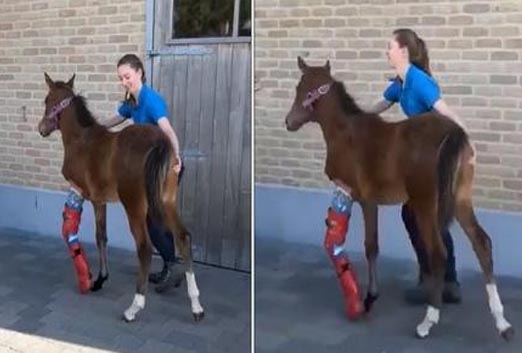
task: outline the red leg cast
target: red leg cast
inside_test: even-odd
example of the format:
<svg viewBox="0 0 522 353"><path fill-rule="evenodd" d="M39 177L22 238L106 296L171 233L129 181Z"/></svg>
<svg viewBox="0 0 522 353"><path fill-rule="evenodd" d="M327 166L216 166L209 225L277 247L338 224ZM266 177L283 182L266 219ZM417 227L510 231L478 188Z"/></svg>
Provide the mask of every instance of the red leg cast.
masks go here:
<svg viewBox="0 0 522 353"><path fill-rule="evenodd" d="M360 296L360 292L354 270L350 263L346 253L341 248L345 241L348 228L349 215L342 213L337 213L332 208L328 208L327 230L324 242L324 246L334 266L344 297L347 316L351 320L355 320L359 318L363 311L363 307Z"/></svg>
<svg viewBox="0 0 522 353"><path fill-rule="evenodd" d="M91 279L92 276L89 269L89 266L85 252L79 241L77 234L81 218L81 212L71 208L65 204L63 214L63 218L62 235L69 249L69 253L72 258L77 278L80 293L85 294L90 290L92 284Z"/></svg>

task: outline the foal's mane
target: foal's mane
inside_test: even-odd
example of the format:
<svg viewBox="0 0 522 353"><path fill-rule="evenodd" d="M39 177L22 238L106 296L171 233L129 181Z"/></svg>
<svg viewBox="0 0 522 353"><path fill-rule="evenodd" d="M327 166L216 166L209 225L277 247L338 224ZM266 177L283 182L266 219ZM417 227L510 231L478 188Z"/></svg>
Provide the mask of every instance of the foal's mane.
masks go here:
<svg viewBox="0 0 522 353"><path fill-rule="evenodd" d="M332 79L333 81L331 88L333 91L341 107L342 107L343 113L353 121L363 121L366 123L382 119L378 114L372 113L367 112L360 108L354 99L347 91L343 82Z"/></svg>
<svg viewBox="0 0 522 353"><path fill-rule="evenodd" d="M79 123L83 127L89 127L97 124L96 120L88 109L85 97L80 95L76 95L73 91L67 84L62 81L56 81L55 84L56 88L60 89L64 89L69 91L74 94L73 98L71 102L73 105L76 113L76 117Z"/></svg>
<svg viewBox="0 0 522 353"><path fill-rule="evenodd" d="M76 95L73 99L74 106L76 111L77 118L79 123L82 127L89 127L97 124L96 120L88 109L86 101L84 97L80 95Z"/></svg>
<svg viewBox="0 0 522 353"><path fill-rule="evenodd" d="M363 110L359 107L355 101L349 94L346 90L344 83L334 80L332 86L332 88L338 99L344 112L349 115L363 113Z"/></svg>

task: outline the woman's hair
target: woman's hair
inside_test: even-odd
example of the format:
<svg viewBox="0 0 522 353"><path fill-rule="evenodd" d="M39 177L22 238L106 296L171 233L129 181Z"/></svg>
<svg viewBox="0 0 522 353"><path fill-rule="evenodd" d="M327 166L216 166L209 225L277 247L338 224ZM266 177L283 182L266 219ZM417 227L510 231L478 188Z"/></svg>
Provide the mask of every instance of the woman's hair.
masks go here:
<svg viewBox="0 0 522 353"><path fill-rule="evenodd" d="M429 60L428 51L426 46L424 40L419 37L413 30L409 29L396 29L393 33L397 42L400 47L407 47L408 53L409 51L410 62L422 70L430 76L432 76L429 64Z"/></svg>
<svg viewBox="0 0 522 353"><path fill-rule="evenodd" d="M134 54L127 54L120 58L117 64L117 68L123 65L129 65L132 69L136 71L141 70L142 74L141 81L142 79L142 83L146 83L146 76L143 64L141 60ZM135 97L133 97L129 92L125 92L124 102L129 102L132 106L136 106L137 102Z"/></svg>

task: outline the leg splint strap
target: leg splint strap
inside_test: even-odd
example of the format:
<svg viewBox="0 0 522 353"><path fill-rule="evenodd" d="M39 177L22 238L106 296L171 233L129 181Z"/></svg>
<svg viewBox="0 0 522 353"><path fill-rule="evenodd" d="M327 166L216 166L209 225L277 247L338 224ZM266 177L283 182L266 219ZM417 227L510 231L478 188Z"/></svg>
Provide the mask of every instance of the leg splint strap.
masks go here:
<svg viewBox="0 0 522 353"><path fill-rule="evenodd" d="M351 203L346 207L339 207L340 203L336 193L333 204L328 210L328 214L326 222L327 226L326 235L324 241L324 246L334 266L344 297L347 316L352 320L359 318L363 311L363 307L360 296L360 292L354 270L343 247L348 229L351 207ZM342 210L343 212L338 212L335 210ZM344 194L341 196L347 198Z"/></svg>
<svg viewBox="0 0 522 353"><path fill-rule="evenodd" d="M83 294L88 292L91 287L91 278L92 276L89 269L89 266L85 252L79 241L78 232L81 216L83 200L79 195L72 191L71 191L64 206L63 216L62 235L68 247L70 256L72 257L78 283L79 291Z"/></svg>

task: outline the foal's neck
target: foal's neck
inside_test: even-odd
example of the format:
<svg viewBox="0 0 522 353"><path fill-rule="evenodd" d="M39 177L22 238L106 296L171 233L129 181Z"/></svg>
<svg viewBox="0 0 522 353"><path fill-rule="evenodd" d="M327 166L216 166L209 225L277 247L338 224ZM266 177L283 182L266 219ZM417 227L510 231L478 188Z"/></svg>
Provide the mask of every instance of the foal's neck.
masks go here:
<svg viewBox="0 0 522 353"><path fill-rule="evenodd" d="M86 107L86 113L92 117L92 124L88 126L82 126L78 112L75 106L71 106L72 110L66 113L70 115L62 117L61 134L65 149L66 148L73 145L78 146L88 144L96 143L96 137L104 135L107 131L107 129L96 121L88 109Z"/></svg>
<svg viewBox="0 0 522 353"><path fill-rule="evenodd" d="M342 138L348 133L349 129L349 123L348 119L345 115L341 110L330 110L323 113L319 112L317 113L319 117L319 124L321 127L326 144L333 142L338 138Z"/></svg>
<svg viewBox="0 0 522 353"><path fill-rule="evenodd" d="M323 101L317 113L319 123L321 127L327 146L335 144L337 139L343 139L345 144L350 141L352 129L353 120L359 118L356 116L364 113L357 105L351 96L346 93L342 84L335 81L332 85L330 94L323 97Z"/></svg>

